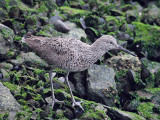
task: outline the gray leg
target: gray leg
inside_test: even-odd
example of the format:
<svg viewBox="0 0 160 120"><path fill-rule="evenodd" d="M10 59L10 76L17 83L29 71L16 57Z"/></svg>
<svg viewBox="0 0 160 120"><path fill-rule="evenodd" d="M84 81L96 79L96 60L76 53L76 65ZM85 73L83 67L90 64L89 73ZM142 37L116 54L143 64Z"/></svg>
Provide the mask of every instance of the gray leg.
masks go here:
<svg viewBox="0 0 160 120"><path fill-rule="evenodd" d="M69 73L68 71L65 77L66 82L68 87L69 87L70 95L71 93L72 104L73 108L75 106L79 106L84 112L84 110L80 103L82 102L80 101L81 102L76 102L73 96L73 95L70 85L68 81L68 77Z"/></svg>
<svg viewBox="0 0 160 120"><path fill-rule="evenodd" d="M63 101L60 101L55 98L54 91L53 83L52 78L53 77L52 74L52 70L50 70L49 73L49 78L51 87L52 99L52 110L54 106L54 105L56 102L63 103Z"/></svg>

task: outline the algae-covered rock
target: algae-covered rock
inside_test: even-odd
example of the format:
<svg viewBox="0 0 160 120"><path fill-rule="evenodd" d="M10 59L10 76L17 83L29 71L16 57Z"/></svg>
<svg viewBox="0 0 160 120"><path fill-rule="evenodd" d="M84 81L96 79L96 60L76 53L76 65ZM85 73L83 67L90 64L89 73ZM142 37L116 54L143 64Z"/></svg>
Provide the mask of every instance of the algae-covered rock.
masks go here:
<svg viewBox="0 0 160 120"><path fill-rule="evenodd" d="M160 63L156 62L149 61L148 59L144 58L141 59L142 65L142 78L145 82L148 88L149 86L150 88L156 86L160 85L159 84L155 84L155 75L158 75L158 71L160 70ZM156 79L158 80L157 76Z"/></svg>
<svg viewBox="0 0 160 120"><path fill-rule="evenodd" d="M115 68L117 70L129 70L130 69L134 71L139 71L141 64L140 60L138 59L139 58L131 55L122 55L120 56L114 56L108 59L107 59L105 63L109 66Z"/></svg>
<svg viewBox="0 0 160 120"><path fill-rule="evenodd" d="M107 110L108 110L108 114L111 119L122 120L147 120L145 118L137 114L129 112L126 112L116 108L106 106Z"/></svg>
<svg viewBox="0 0 160 120"><path fill-rule="evenodd" d="M25 64L29 66L37 66L45 68L48 67L48 64L38 56L34 53L33 52L30 52L26 53L22 53L15 61L14 59L10 61L12 62L12 63L16 65L20 65Z"/></svg>
<svg viewBox="0 0 160 120"><path fill-rule="evenodd" d="M159 31L160 33L160 27L156 26L153 26L145 24L138 22L133 22L132 25L134 25L135 29L135 33L134 38L135 40L135 44L139 45L140 48L138 48L135 50L139 53L141 52L146 53L147 51L147 57L150 59L156 59L154 60L159 61L160 56L159 52L160 42L160 36ZM131 36L131 33L130 34ZM133 34L132 35L133 37Z"/></svg>
<svg viewBox="0 0 160 120"><path fill-rule="evenodd" d="M60 7L60 8L64 14L68 14L71 18L77 17L81 18L79 17L83 17L83 15L86 15L90 13L89 11L85 10L77 9L66 6L64 6Z"/></svg>
<svg viewBox="0 0 160 120"><path fill-rule="evenodd" d="M156 119L154 120L158 119L157 120L159 119L157 118L156 117L153 113L153 106L155 105L149 102L145 102L147 103L141 103L137 109L139 112L139 114L147 119Z"/></svg>
<svg viewBox="0 0 160 120"><path fill-rule="evenodd" d="M15 47L13 43L14 34L13 30L6 26L2 24L0 24L0 58L1 60L5 59L3 60L13 58L16 53Z"/></svg>
<svg viewBox="0 0 160 120"><path fill-rule="evenodd" d="M48 37L53 37L62 36L63 34L59 32L54 29L54 26L50 25L46 25L42 27L40 31L35 34L38 35Z"/></svg>

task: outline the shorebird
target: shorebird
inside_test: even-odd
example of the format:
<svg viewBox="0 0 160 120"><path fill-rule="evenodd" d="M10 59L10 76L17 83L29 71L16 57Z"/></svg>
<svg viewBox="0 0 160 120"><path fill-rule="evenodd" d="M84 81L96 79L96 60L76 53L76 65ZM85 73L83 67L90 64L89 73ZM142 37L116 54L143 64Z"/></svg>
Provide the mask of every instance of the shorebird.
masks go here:
<svg viewBox="0 0 160 120"><path fill-rule="evenodd" d="M70 85L68 81L68 76L70 72L83 71L90 67L92 65L109 50L121 50L132 55L136 56L135 54L117 44L117 42L115 38L110 35L104 35L102 36L98 39L91 45L89 45L79 40L73 38L63 37L52 37L52 38L36 36L30 35L31 36L26 36L25 41L27 45L49 64L67 71L66 75L65 76L65 80L70 91L72 102L72 106L78 106L84 111L83 107L81 105L81 100L80 102L76 102L73 95ZM52 69L49 73L49 78L51 86L52 96L52 110L53 108L55 103L61 101L59 101L55 98L53 85L52 76Z"/></svg>

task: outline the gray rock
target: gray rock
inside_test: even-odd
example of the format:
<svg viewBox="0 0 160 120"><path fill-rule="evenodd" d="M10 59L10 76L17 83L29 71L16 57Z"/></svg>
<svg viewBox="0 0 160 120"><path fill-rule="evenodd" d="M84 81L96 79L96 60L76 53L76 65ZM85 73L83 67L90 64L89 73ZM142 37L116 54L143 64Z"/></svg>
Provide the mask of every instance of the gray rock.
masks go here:
<svg viewBox="0 0 160 120"><path fill-rule="evenodd" d="M140 101L136 99L133 100L128 103L128 104L123 107L123 110L132 111L136 111L139 105L140 105Z"/></svg>
<svg viewBox="0 0 160 120"><path fill-rule="evenodd" d="M126 40L124 41L130 40L130 35L125 33L126 32L121 32L117 33L119 41L120 40Z"/></svg>
<svg viewBox="0 0 160 120"><path fill-rule="evenodd" d="M16 51L13 43L14 34L13 30L2 24L0 24L0 59L8 59L12 58L15 54Z"/></svg>
<svg viewBox="0 0 160 120"><path fill-rule="evenodd" d="M10 111L16 111L20 110L20 105L19 104L10 92L11 91L7 88L0 82L0 92L1 90L0 95L0 109L7 112Z"/></svg>
<svg viewBox="0 0 160 120"><path fill-rule="evenodd" d="M66 36L78 39L79 39L80 41L81 37L86 38L86 35L83 29L79 28L77 28L76 24L68 21L65 22L65 24L70 28L70 32L69 30L68 34L66 34Z"/></svg>
<svg viewBox="0 0 160 120"><path fill-rule="evenodd" d="M94 100L98 102L102 102L106 104L106 105L113 106L114 104L115 97L116 91L116 84L114 79L115 75L115 73L113 69L108 67L97 65L93 65L92 67L88 69L87 86L87 90L89 99Z"/></svg>
<svg viewBox="0 0 160 120"><path fill-rule="evenodd" d="M147 120L145 118L141 116L134 113L128 112L123 111L116 108L106 106L106 107L108 111L108 113L111 118L111 119L118 120Z"/></svg>
<svg viewBox="0 0 160 120"><path fill-rule="evenodd" d="M53 25L57 31L64 33L66 33L70 31L70 28L58 17L60 16L55 16L51 17L49 21L50 25Z"/></svg>
<svg viewBox="0 0 160 120"><path fill-rule="evenodd" d="M30 66L34 66L35 67L36 66L44 68L47 68L49 65L47 63L34 53L33 52L30 52L26 53L21 53L20 57L19 57L15 60L11 60L12 63L16 65L28 64L26 65Z"/></svg>

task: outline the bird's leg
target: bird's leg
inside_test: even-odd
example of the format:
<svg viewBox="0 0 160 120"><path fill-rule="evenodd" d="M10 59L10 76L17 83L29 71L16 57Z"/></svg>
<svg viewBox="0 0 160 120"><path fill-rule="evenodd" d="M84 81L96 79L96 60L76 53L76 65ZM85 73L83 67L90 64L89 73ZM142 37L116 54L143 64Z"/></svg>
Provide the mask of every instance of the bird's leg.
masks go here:
<svg viewBox="0 0 160 120"><path fill-rule="evenodd" d="M68 78L69 73L68 71L65 77L66 82L68 87L69 87L70 95L71 93L72 104L73 108L74 106L78 106L84 111L83 107L81 105L82 101L78 102L75 101L71 88L69 83Z"/></svg>
<svg viewBox="0 0 160 120"><path fill-rule="evenodd" d="M54 91L53 83L52 78L53 78L52 74L52 70L50 70L49 73L49 78L51 87L52 99L52 110L54 106L54 105L56 102L61 103L63 103L63 101L60 101L55 98Z"/></svg>

